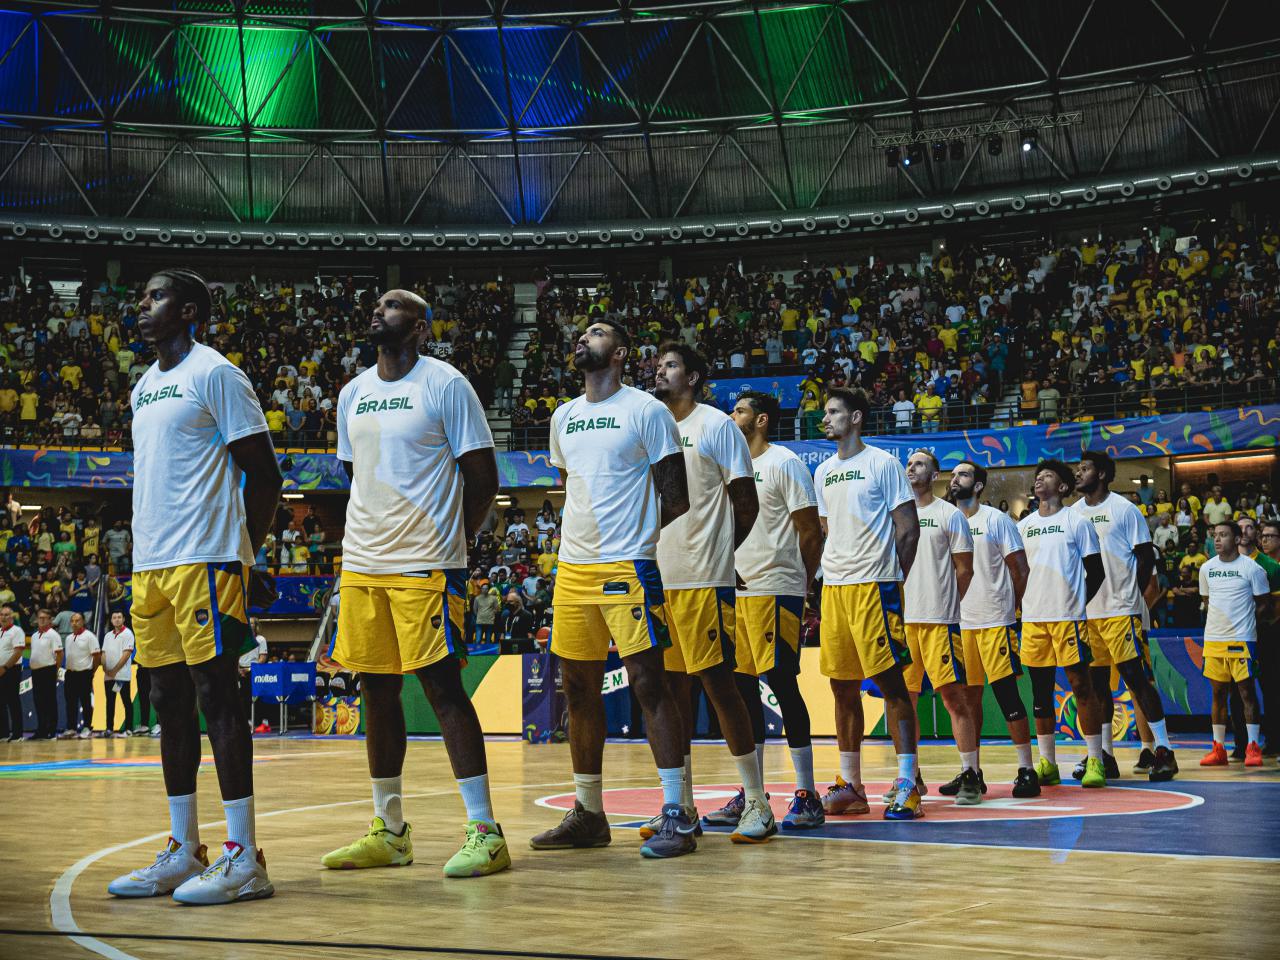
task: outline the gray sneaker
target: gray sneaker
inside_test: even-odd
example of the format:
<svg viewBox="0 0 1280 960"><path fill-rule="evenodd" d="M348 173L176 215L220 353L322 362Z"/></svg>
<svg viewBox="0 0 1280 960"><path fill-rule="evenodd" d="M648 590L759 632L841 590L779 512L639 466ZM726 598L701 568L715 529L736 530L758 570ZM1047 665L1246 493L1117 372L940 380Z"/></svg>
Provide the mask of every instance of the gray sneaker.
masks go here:
<svg viewBox="0 0 1280 960"><path fill-rule="evenodd" d="M961 772L959 787L955 797L955 804L961 806L979 805L982 801L982 794L981 785L977 773L971 769L966 769Z"/></svg>
<svg viewBox="0 0 1280 960"><path fill-rule="evenodd" d="M676 857L694 852L697 848L695 833L696 826L690 820L679 804L666 804L662 809L662 824L658 832L641 846L641 856L651 859L663 859Z"/></svg>
<svg viewBox="0 0 1280 960"><path fill-rule="evenodd" d="M663 823L664 815L660 812L640 827L639 833L642 840L647 840L659 832ZM695 825L695 837L701 837L704 833L696 806L683 808L687 819Z"/></svg>
<svg viewBox="0 0 1280 960"><path fill-rule="evenodd" d="M741 788L735 796L728 801L723 807L704 816L701 821L708 826L737 826L745 808L745 793Z"/></svg>
<svg viewBox="0 0 1280 960"><path fill-rule="evenodd" d="M559 825L530 838L530 846L536 850L547 850L601 847L609 845L611 841L611 833L608 821L604 814L588 811L576 800L574 808L567 813Z"/></svg>
<svg viewBox="0 0 1280 960"><path fill-rule="evenodd" d="M919 794L923 798L928 792L928 788L923 779L921 774L918 770L915 782L915 786ZM883 795L882 799L886 806L893 803L896 793L892 782L889 789Z"/></svg>

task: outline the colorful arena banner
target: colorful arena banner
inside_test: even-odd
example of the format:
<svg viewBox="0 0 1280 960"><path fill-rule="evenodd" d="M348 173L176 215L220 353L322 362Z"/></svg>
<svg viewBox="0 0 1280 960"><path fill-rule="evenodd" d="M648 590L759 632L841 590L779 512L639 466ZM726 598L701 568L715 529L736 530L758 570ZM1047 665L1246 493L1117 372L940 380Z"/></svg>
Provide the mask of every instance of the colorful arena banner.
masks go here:
<svg viewBox="0 0 1280 960"><path fill-rule="evenodd" d="M794 375L777 377L752 377L733 379L717 379L708 382L708 387L711 392L717 406L727 411L732 408L741 394L750 391L770 394L777 397L783 410L791 410L799 407L801 396L800 384L807 378L802 376Z"/></svg>
<svg viewBox="0 0 1280 960"><path fill-rule="evenodd" d="M1251 449L1275 449L1280 431L1280 404L1116 420L1021 426L998 430L973 430L881 436L867 439L905 463L908 453L921 448L932 449L945 469L964 459L972 459L989 468L1027 466L1049 457L1073 460L1085 449L1103 449L1117 459L1227 452ZM132 452L2 448L0 452L0 487L129 488L133 484ZM286 491L338 491L348 489L348 478L334 454L280 454ZM545 451L498 451L500 486L508 488L559 486L560 480ZM812 470L834 450L834 444L825 440L784 441ZM732 381L730 394L749 385L749 381Z"/></svg>

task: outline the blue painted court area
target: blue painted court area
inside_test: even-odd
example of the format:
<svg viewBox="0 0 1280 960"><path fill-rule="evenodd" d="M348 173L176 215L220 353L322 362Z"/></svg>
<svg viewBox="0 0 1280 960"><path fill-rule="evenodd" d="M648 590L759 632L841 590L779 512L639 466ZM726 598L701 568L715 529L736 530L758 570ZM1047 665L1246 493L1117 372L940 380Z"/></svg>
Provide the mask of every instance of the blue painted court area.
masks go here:
<svg viewBox="0 0 1280 960"><path fill-rule="evenodd" d="M1001 819L994 809L991 818L956 822L930 818L906 823L874 819L880 812L874 806L872 816L830 822L822 829L785 835L805 839L991 846L1050 850L1064 856L1081 851L1280 860L1280 779L1232 782L1179 780L1162 785L1135 781L1134 786L1114 785L1080 798L1086 809L1090 801L1122 790L1167 790L1200 798L1203 802L1173 810L1111 814L1106 813L1026 819ZM1064 788L1075 790L1074 781L1064 781ZM707 828L727 832L730 828Z"/></svg>

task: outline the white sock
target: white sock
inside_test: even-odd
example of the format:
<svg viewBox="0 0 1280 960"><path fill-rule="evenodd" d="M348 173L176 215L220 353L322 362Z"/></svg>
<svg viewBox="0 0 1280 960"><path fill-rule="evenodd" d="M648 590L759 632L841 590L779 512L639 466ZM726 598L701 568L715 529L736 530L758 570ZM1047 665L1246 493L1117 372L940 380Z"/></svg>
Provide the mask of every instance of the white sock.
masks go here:
<svg viewBox="0 0 1280 960"><path fill-rule="evenodd" d="M496 825L492 809L488 774L483 774L476 776L458 780L458 785L464 804L468 821L483 821L489 824Z"/></svg>
<svg viewBox="0 0 1280 960"><path fill-rule="evenodd" d="M973 752L973 769L976 771L980 770L980 742L975 748Z"/></svg>
<svg viewBox="0 0 1280 960"><path fill-rule="evenodd" d="M244 847L256 847L254 797L247 797L223 803L226 819L228 840Z"/></svg>
<svg viewBox="0 0 1280 960"><path fill-rule="evenodd" d="M1144 741L1141 741L1142 750L1153 752L1157 745L1156 741Z"/></svg>
<svg viewBox="0 0 1280 960"><path fill-rule="evenodd" d="M1056 764L1056 735L1051 733L1049 734L1036 734L1037 745L1041 758L1046 760L1049 764Z"/></svg>
<svg viewBox="0 0 1280 960"><path fill-rule="evenodd" d="M962 766L962 770L971 770L976 772L978 768L978 751L961 752L960 755Z"/></svg>
<svg viewBox="0 0 1280 960"><path fill-rule="evenodd" d="M402 808L402 780L400 776L383 778L371 778L375 816L382 818L387 829L398 836L403 833L404 823Z"/></svg>
<svg viewBox="0 0 1280 960"><path fill-rule="evenodd" d="M1260 724L1252 724L1246 723L1247 738L1248 742L1255 745L1259 744L1260 732Z"/></svg>
<svg viewBox="0 0 1280 960"><path fill-rule="evenodd" d="M199 846L198 814L197 809L196 793L181 796L168 796L171 824L171 836L184 845Z"/></svg>
<svg viewBox="0 0 1280 960"><path fill-rule="evenodd" d="M1167 730L1167 721L1163 719L1162 720L1153 722L1149 721L1148 725L1154 738L1154 743L1150 745L1144 743L1144 747L1148 747L1153 750L1157 746L1170 747L1170 743Z"/></svg>
<svg viewBox="0 0 1280 960"><path fill-rule="evenodd" d="M765 743L758 743L755 747L757 764L762 784L764 781L765 757Z"/></svg>
<svg viewBox="0 0 1280 960"><path fill-rule="evenodd" d="M917 776L917 755L914 753L897 754L898 770L898 777L914 783Z"/></svg>
<svg viewBox="0 0 1280 960"><path fill-rule="evenodd" d="M1030 742L1029 742L1014 745L1017 755L1017 761L1019 769L1032 768L1032 751Z"/></svg>
<svg viewBox="0 0 1280 960"><path fill-rule="evenodd" d="M1101 730L1101 741L1103 751L1108 754L1114 754L1114 738L1113 729L1110 723L1104 723Z"/></svg>
<svg viewBox="0 0 1280 960"><path fill-rule="evenodd" d="M695 803L693 794L691 754L684 754L683 779L682 790L680 800L681 805L687 809L691 809L695 808Z"/></svg>
<svg viewBox="0 0 1280 960"><path fill-rule="evenodd" d="M597 813L603 813L602 786L602 774L581 774L574 772L573 777L577 802L587 811Z"/></svg>
<svg viewBox="0 0 1280 960"><path fill-rule="evenodd" d="M791 748L790 753L796 776L796 786L798 790L805 790L812 794L816 794L816 786L814 781L812 745L799 748Z"/></svg>
<svg viewBox="0 0 1280 960"><path fill-rule="evenodd" d="M765 801L763 779L757 765L757 755L754 749L751 753L732 757L737 766L745 795L748 800L755 800Z"/></svg>
<svg viewBox="0 0 1280 960"><path fill-rule="evenodd" d="M860 766L860 752L853 752L839 751L839 762L840 776L845 782L857 787L861 787Z"/></svg>
<svg viewBox="0 0 1280 960"><path fill-rule="evenodd" d="M686 769L681 767L675 768L657 768L663 794L663 805L676 804L682 804L686 786Z"/></svg>
<svg viewBox="0 0 1280 960"><path fill-rule="evenodd" d="M1225 744L1226 736L1226 724L1212 724L1212 733L1214 744Z"/></svg>
<svg viewBox="0 0 1280 960"><path fill-rule="evenodd" d="M1101 759L1102 741L1102 734L1096 734L1094 735L1084 735L1087 749L1087 755L1089 759Z"/></svg>

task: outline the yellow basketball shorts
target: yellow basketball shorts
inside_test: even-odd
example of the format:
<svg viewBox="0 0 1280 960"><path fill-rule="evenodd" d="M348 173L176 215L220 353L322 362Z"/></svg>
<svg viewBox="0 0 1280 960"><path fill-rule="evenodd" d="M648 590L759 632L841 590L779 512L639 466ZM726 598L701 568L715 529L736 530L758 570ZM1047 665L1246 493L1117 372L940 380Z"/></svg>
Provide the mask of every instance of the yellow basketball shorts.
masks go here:
<svg viewBox="0 0 1280 960"><path fill-rule="evenodd" d="M1019 638L1012 625L960 630L965 664L966 684L982 687L985 681L995 682L1009 676L1022 676L1022 665L1019 652Z"/></svg>
<svg viewBox="0 0 1280 960"><path fill-rule="evenodd" d="M131 615L136 641L135 659L140 666L155 668L179 663L200 664L229 651L237 656L254 647L255 641L248 626L246 588L242 564L238 561L184 564L168 568L133 572L131 582L132 596Z"/></svg>
<svg viewBox="0 0 1280 960"><path fill-rule="evenodd" d="M397 574L367 574L345 570L341 576L338 630L330 646L329 657L352 672L380 674L406 674L451 656L465 658L464 627L467 571L461 568Z"/></svg>
<svg viewBox="0 0 1280 960"><path fill-rule="evenodd" d="M800 631L805 599L799 596L737 596L735 607L735 644L736 672L758 677L778 667L777 649L776 644L780 641L786 644L796 656L784 658L788 664L793 663L798 668L798 653L800 645Z"/></svg>
<svg viewBox="0 0 1280 960"><path fill-rule="evenodd" d="M732 668L736 663L734 640L736 620L735 613L735 590L731 587L704 587L665 590L666 620L672 643L664 652L664 664L667 671L694 674L722 663L728 663Z"/></svg>
<svg viewBox="0 0 1280 960"><path fill-rule="evenodd" d="M1131 615L1087 620L1088 640L1092 656L1091 666L1097 667L1121 664L1134 659L1145 658L1146 639L1141 616Z"/></svg>
<svg viewBox="0 0 1280 960"><path fill-rule="evenodd" d="M1240 682L1252 679L1258 675L1257 662L1254 656L1253 644L1243 642L1205 641L1203 649L1204 658L1203 667L1203 674L1207 679L1217 682Z"/></svg>
<svg viewBox="0 0 1280 960"><path fill-rule="evenodd" d="M911 661L902 668L909 692L921 693L926 673L934 690L955 683L965 684L967 680L960 627L955 624L917 624L907 623L905 627L905 635Z"/></svg>
<svg viewBox="0 0 1280 960"><path fill-rule="evenodd" d="M912 661L906 643L902 612L901 588L898 582L873 582L856 584L823 586L821 600L821 620L820 673L834 679L853 680L876 676L896 665L906 665Z"/></svg>
<svg viewBox="0 0 1280 960"><path fill-rule="evenodd" d="M1021 660L1029 667L1051 667L1090 666L1092 653L1087 639L1087 627L1085 621L1061 621L1057 622L1023 622L1021 630Z"/></svg>
<svg viewBox="0 0 1280 960"><path fill-rule="evenodd" d="M668 647L671 643L664 614L664 594L656 563L648 559L594 564L559 563L553 599L554 614L549 649L558 656L569 660L604 661L612 643L623 658L651 649Z"/></svg>

